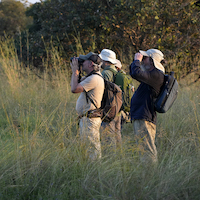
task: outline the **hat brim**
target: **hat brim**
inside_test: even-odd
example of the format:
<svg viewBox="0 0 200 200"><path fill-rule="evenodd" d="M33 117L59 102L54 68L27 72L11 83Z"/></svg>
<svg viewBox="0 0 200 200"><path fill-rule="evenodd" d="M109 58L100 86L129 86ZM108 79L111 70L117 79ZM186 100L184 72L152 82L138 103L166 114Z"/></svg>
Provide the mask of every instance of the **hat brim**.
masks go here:
<svg viewBox="0 0 200 200"><path fill-rule="evenodd" d="M79 55L79 58L83 60L87 60L93 55L95 55L95 53L91 52L86 55Z"/></svg>
<svg viewBox="0 0 200 200"><path fill-rule="evenodd" d="M144 56L150 57L149 56L146 51L139 50L140 53Z"/></svg>
<svg viewBox="0 0 200 200"><path fill-rule="evenodd" d="M113 64L116 64L117 63L116 59L112 59L103 55L99 54L99 56L102 60L110 62Z"/></svg>
<svg viewBox="0 0 200 200"><path fill-rule="evenodd" d="M165 73L165 69L162 64L154 59L153 58L154 65L155 67L164 73ZM148 54L146 51L139 50L139 51L143 56L152 57L149 55Z"/></svg>
<svg viewBox="0 0 200 200"><path fill-rule="evenodd" d="M88 60L89 57L85 55L79 55L79 58L83 60Z"/></svg>
<svg viewBox="0 0 200 200"><path fill-rule="evenodd" d="M155 67L164 73L165 73L165 69L161 63L153 59L154 65Z"/></svg>

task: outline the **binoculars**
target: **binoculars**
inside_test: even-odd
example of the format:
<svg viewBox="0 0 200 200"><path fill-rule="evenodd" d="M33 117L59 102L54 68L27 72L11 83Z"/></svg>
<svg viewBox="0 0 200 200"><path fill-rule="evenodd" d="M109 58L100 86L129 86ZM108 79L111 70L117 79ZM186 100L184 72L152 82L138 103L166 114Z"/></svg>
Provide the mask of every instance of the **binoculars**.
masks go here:
<svg viewBox="0 0 200 200"><path fill-rule="evenodd" d="M78 58L80 57L71 57L70 60L71 63L74 58L77 59L78 59L79 71L78 83L80 83L80 82L82 75L82 71L81 67L84 61L85 60Z"/></svg>
<svg viewBox="0 0 200 200"><path fill-rule="evenodd" d="M79 58L75 57L71 57L70 60L71 63L74 58L78 59L78 62L79 66L82 65L85 60L81 59L78 57Z"/></svg>

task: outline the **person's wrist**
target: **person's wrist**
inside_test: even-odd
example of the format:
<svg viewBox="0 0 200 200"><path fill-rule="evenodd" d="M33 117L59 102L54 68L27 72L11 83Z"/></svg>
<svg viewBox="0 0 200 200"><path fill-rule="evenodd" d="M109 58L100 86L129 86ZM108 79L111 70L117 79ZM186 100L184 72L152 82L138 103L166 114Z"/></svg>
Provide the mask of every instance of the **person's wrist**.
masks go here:
<svg viewBox="0 0 200 200"><path fill-rule="evenodd" d="M139 66L141 65L141 61L137 59L138 60L134 60L135 64Z"/></svg>
<svg viewBox="0 0 200 200"><path fill-rule="evenodd" d="M76 76L80 75L79 74L79 70L75 70L74 72L73 70L73 74Z"/></svg>

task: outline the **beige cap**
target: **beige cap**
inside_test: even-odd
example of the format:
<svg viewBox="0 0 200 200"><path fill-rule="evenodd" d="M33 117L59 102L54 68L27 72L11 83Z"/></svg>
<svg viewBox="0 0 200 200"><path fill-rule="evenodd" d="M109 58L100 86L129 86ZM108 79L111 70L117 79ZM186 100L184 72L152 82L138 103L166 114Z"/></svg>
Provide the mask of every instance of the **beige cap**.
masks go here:
<svg viewBox="0 0 200 200"><path fill-rule="evenodd" d="M155 67L160 70L164 73L165 73L165 69L161 63L160 63L163 59L164 61L164 56L162 52L160 50L156 49L150 49L146 51L139 50L140 53L144 56L151 57L153 60Z"/></svg>

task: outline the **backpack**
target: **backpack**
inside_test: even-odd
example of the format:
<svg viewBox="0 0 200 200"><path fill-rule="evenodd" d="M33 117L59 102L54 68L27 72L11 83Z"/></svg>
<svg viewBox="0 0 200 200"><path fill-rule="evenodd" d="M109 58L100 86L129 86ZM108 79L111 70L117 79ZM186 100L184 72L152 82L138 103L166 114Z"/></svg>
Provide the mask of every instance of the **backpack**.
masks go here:
<svg viewBox="0 0 200 200"><path fill-rule="evenodd" d="M112 121L119 112L121 108L122 104L122 91L119 86L116 85L116 84L106 80L100 74L93 72L93 73L89 75L96 74L102 77L104 80L105 87L103 97L101 102L101 106L102 107L98 108L97 107L92 99L88 96L87 91L86 94L86 98L90 100L91 102L96 108L95 110L88 111L88 117L101 117L102 121L107 122L108 122Z"/></svg>
<svg viewBox="0 0 200 200"><path fill-rule="evenodd" d="M118 72L112 69L108 69L113 72L114 76L114 83L116 84L120 87L122 91L122 95L123 103L121 109L122 110L126 112L130 112L131 100L132 97L134 92L132 90L133 84L133 80L130 75L128 75L122 70L121 70Z"/></svg>
<svg viewBox="0 0 200 200"><path fill-rule="evenodd" d="M165 75L164 79L164 83L161 89L161 91L160 93L154 102L154 106L157 112L160 113L164 113L168 111L171 107L176 99L178 94L178 83L174 76L174 72L170 72L170 75Z"/></svg>

